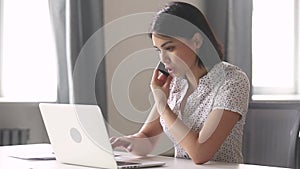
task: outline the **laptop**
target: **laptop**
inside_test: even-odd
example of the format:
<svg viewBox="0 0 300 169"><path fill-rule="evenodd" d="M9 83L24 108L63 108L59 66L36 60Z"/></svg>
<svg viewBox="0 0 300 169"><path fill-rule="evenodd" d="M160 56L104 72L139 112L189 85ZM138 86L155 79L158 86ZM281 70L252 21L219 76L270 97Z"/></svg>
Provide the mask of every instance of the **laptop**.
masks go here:
<svg viewBox="0 0 300 169"><path fill-rule="evenodd" d="M131 159L128 161L122 159L122 156L117 156L115 155L110 143L105 121L100 108L96 105L65 104L51 103L40 103L39 106L41 113L48 135L51 144L57 160L62 163L103 168L133 168L156 167L165 165L165 162L156 161L142 160L137 158Z"/></svg>

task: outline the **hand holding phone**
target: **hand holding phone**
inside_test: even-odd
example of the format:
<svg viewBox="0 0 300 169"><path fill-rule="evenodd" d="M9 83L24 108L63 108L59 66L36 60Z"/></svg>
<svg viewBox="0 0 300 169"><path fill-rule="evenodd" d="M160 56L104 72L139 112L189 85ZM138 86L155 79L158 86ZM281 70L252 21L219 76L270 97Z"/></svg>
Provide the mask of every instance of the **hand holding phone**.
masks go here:
<svg viewBox="0 0 300 169"><path fill-rule="evenodd" d="M165 70L165 65L161 62L160 62L157 67L158 70L162 73L167 76L169 76L168 70L166 68Z"/></svg>

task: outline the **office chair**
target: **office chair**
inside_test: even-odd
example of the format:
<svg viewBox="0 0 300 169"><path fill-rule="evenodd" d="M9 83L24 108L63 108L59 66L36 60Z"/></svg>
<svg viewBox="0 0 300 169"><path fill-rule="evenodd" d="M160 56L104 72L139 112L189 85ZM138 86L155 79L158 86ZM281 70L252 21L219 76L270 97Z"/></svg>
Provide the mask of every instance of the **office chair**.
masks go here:
<svg viewBox="0 0 300 169"><path fill-rule="evenodd" d="M246 163L263 165L284 167L299 168L299 145L299 134L300 112L297 110L266 109L250 109L247 115L246 119L246 123L244 127L243 147L244 161Z"/></svg>

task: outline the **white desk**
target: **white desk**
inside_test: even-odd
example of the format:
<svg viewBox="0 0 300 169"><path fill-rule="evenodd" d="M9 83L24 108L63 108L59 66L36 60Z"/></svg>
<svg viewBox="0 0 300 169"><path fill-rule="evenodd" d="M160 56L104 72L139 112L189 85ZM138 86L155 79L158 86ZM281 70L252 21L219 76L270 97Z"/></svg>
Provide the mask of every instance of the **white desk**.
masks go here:
<svg viewBox="0 0 300 169"><path fill-rule="evenodd" d="M51 145L47 144L33 144L29 145L7 146L0 147L0 169L93 169L89 167L78 166L72 165L62 164L55 160L26 160L10 157L10 155L15 155L19 153L21 154L28 153L42 153L40 154L52 152ZM283 169L278 167L271 167L255 165L239 164L234 164L215 162L209 162L205 164L200 165L196 165L190 160L180 159L171 157L158 156L154 157L143 157L150 160L162 161L166 162L166 165L160 168L184 169L243 169ZM160 167L155 167L158 168Z"/></svg>

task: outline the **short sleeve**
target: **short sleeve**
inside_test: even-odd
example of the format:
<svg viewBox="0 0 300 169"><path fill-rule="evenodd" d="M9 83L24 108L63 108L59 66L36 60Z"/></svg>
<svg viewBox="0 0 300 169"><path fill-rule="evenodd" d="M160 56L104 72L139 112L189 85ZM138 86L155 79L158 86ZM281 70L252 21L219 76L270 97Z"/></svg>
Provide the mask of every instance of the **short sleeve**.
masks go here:
<svg viewBox="0 0 300 169"><path fill-rule="evenodd" d="M226 72L224 83L222 84L221 85L216 95L213 106L213 109L223 109L232 111L238 113L243 116L247 113L248 107L249 97L249 93L250 89L249 80L246 74L240 70L238 69L230 69L232 70Z"/></svg>

